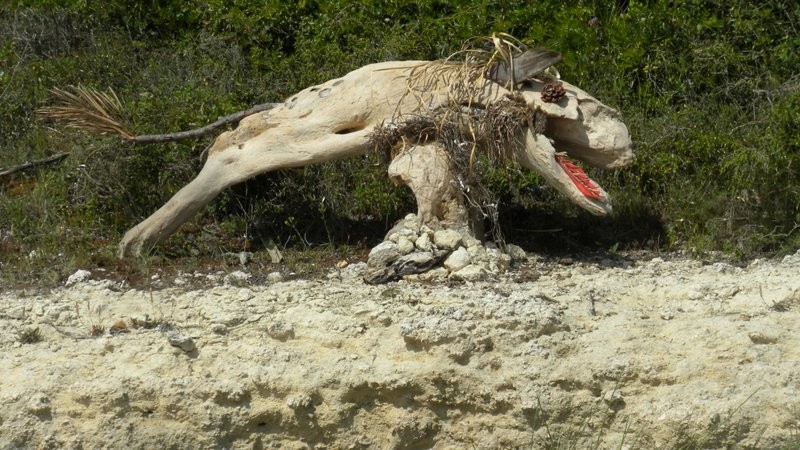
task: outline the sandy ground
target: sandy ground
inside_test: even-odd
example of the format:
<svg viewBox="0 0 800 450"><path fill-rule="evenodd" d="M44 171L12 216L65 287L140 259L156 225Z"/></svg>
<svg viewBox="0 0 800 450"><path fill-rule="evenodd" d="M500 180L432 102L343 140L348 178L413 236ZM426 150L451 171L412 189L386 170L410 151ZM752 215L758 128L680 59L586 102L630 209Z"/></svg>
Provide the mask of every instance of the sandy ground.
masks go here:
<svg viewBox="0 0 800 450"><path fill-rule="evenodd" d="M782 259L754 261L743 267L668 257L639 260L601 257L559 262L534 257L492 282L430 283L402 281L372 287L361 282L362 263L331 272L327 279L279 281L257 286L233 275L185 274L155 290L134 290L93 273L90 279L44 293L7 292L0 294L0 448L344 448L531 449L553 445L607 448L671 448L694 437L709 449L736 445L776 449L800 439L800 252ZM199 290L197 279L212 286Z"/></svg>

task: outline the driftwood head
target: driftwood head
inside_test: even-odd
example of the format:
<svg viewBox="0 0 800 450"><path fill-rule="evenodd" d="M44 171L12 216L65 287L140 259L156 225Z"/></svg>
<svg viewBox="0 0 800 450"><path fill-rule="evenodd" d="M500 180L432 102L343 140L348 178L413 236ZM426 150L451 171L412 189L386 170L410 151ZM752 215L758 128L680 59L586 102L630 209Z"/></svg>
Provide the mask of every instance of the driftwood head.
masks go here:
<svg viewBox="0 0 800 450"><path fill-rule="evenodd" d="M415 68L409 77L409 91L421 106L410 113L398 116L372 135L371 146L392 155L401 153L407 146L439 144L448 158L453 183L465 187L464 197L470 197L481 191L471 175L477 151L487 153L494 163L516 163L539 174L550 185L581 207L595 215L611 214L612 206L608 193L571 159L604 169L623 168L633 160L630 137L616 110L608 107L577 87L560 80L552 65L561 60L559 53L539 48L508 56L495 63L492 58L483 63L468 63L432 62ZM447 86L445 95L435 90L436 85ZM411 180L412 175L396 175L398 179ZM481 199L469 198L471 204L481 204ZM445 97L446 101L437 100L436 96Z"/></svg>
<svg viewBox="0 0 800 450"><path fill-rule="evenodd" d="M528 106L546 119L546 124L537 128L529 127L521 144L516 146L516 156L522 165L537 172L550 184L579 206L596 215L606 215L612 211L611 199L598 183L590 178L579 166L571 162L569 158L575 158L593 166L605 169L621 168L633 162L632 144L626 126L621 122L618 111L606 106L582 90L560 80L548 72L553 64L561 60L560 54L544 49L534 49L524 52L515 58L497 63L486 71L486 77L512 90L516 87Z"/></svg>
<svg viewBox="0 0 800 450"><path fill-rule="evenodd" d="M578 88L561 81L565 94L558 102L544 102L541 93L546 82L534 79L529 81L522 93L528 103L540 109L547 117L547 124L541 134L531 130L526 134L524 148L517 147L517 155L522 165L537 172L554 187L579 206L596 215L605 215L611 212L611 199L598 183L587 176L581 168L571 162L572 158L601 169L617 169L629 165L634 159L631 140L627 128L620 119L617 111L604 105Z"/></svg>

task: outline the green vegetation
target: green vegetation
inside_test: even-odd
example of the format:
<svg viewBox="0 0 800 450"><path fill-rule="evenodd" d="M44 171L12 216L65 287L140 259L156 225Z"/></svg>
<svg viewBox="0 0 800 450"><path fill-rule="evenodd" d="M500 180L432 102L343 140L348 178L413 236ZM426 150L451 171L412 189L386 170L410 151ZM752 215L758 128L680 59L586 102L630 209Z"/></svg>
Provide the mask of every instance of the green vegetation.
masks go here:
<svg viewBox="0 0 800 450"><path fill-rule="evenodd" d="M37 327L30 327L23 329L18 332L18 342L25 344L31 344L40 342L44 339L40 329Z"/></svg>
<svg viewBox="0 0 800 450"><path fill-rule="evenodd" d="M0 178L0 263L4 281L27 274L56 282L80 265L110 265L120 234L156 209L198 172L209 138L163 145L131 146L110 137L97 137L55 128L34 118L34 110L47 102L49 88L80 84L101 89L112 87L123 101L134 131L143 134L193 128L257 103L279 101L304 87L330 79L365 64L385 60L442 58L457 50L470 37L505 31L532 45L542 45L564 53L561 76L621 110L635 142L638 159L631 168L614 173L590 173L615 197L617 214L608 220L589 217L542 187L537 177L522 172L488 177L501 202L501 217L507 238L530 249L625 248L685 249L700 252L720 250L736 258L795 250L800 243L800 8L795 2L708 1L638 2L600 2L579 0L566 7L560 2L432 0L356 2L342 1L215 0L146 2L61 0L13 0L0 7L0 167L6 168L66 151L66 160ZM157 251L168 257L221 254L262 247L269 239L289 247L353 245L374 240L397 218L414 208L410 194L386 182L385 168L373 156L267 175L230 189Z"/></svg>

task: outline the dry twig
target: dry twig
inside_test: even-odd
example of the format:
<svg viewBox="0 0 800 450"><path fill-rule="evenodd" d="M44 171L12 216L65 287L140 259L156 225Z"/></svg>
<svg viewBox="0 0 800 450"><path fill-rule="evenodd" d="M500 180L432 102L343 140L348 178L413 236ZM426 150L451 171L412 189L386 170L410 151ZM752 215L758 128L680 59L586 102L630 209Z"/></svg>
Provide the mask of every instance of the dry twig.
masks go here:
<svg viewBox="0 0 800 450"><path fill-rule="evenodd" d="M198 137L211 133L217 129L228 124L235 123L248 116L256 113L271 109L280 104L276 103L264 103L252 107L246 110L237 112L226 116L221 117L216 121L200 128L184 131L172 133L134 136L128 140L132 142L140 144L151 143L167 142Z"/></svg>
<svg viewBox="0 0 800 450"><path fill-rule="evenodd" d="M60 154L53 155L49 157L34 161L29 162L0 171L0 177L5 177L24 170L37 166L60 161L66 158L70 153L58 153Z"/></svg>

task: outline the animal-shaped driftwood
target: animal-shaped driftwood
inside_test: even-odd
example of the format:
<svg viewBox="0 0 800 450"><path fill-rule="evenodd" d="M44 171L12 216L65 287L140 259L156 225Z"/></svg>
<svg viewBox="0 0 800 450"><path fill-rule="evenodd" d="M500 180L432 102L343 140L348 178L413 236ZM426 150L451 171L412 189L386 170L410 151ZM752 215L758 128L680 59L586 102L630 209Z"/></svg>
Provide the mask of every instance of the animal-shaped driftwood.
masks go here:
<svg viewBox="0 0 800 450"><path fill-rule="evenodd" d="M119 257L133 256L149 250L170 235L225 188L265 172L319 163L364 153L377 148L390 153L389 177L411 187L418 204L418 215L424 222L436 219L454 228L467 229L468 216L463 185L479 151L485 151L539 173L545 181L578 205L596 215L606 215L613 209L607 193L566 157L575 158L593 166L609 169L624 167L633 160L630 136L618 113L580 89L547 75L546 70L561 58L557 53L537 48L500 61L474 62L420 61L383 62L362 67L338 79L307 88L273 108L244 117L235 129L218 135L208 152L208 159L197 177L175 194L165 205L125 234L118 248Z"/></svg>

